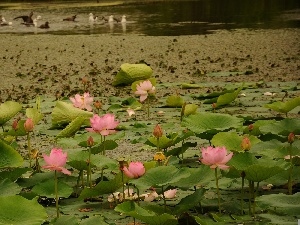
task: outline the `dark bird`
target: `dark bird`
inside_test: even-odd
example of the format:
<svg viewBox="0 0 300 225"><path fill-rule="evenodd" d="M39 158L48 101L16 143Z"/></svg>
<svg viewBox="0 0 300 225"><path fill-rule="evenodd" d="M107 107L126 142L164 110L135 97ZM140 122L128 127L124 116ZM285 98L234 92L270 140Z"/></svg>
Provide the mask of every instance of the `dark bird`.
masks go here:
<svg viewBox="0 0 300 225"><path fill-rule="evenodd" d="M75 21L76 17L76 15L74 15L74 16L62 19L64 20L62 21Z"/></svg>
<svg viewBox="0 0 300 225"><path fill-rule="evenodd" d="M46 23L41 25L38 27L42 29L46 29L51 28L49 26L49 22L47 22L49 21L45 22Z"/></svg>
<svg viewBox="0 0 300 225"><path fill-rule="evenodd" d="M19 16L14 18L14 20L21 18L22 18L24 23L34 24L33 23L33 18L32 20L33 12L32 12L28 15L30 16Z"/></svg>

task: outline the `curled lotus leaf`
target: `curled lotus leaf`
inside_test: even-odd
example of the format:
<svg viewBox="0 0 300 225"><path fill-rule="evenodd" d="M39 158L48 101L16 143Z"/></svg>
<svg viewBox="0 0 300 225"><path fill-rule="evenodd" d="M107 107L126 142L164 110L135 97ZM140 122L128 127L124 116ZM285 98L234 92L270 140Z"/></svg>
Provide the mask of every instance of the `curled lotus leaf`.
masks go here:
<svg viewBox="0 0 300 225"><path fill-rule="evenodd" d="M291 99L286 102L275 102L270 104L266 104L265 107L281 113L287 113L295 108L300 105L300 97L296 97L296 98Z"/></svg>
<svg viewBox="0 0 300 225"><path fill-rule="evenodd" d="M182 106L184 103L184 99L181 97L177 95L172 95L168 97L166 101L166 105L169 107L182 107Z"/></svg>
<svg viewBox="0 0 300 225"><path fill-rule="evenodd" d="M7 101L0 105L0 123L1 127L3 125L12 118L22 109L22 105L16 102L12 101Z"/></svg>
<svg viewBox="0 0 300 225"><path fill-rule="evenodd" d="M185 108L184 109L184 115L187 116L194 114L197 112L198 106L194 104L186 104Z"/></svg>
<svg viewBox="0 0 300 225"><path fill-rule="evenodd" d="M62 126L68 124L78 117L82 117L85 118L85 124L88 125L89 125L89 118L93 116L93 113L91 112L85 111L78 108L75 108L72 104L61 101L58 101L56 104L55 108L53 110L51 115L52 117L52 125L53 127L57 127Z"/></svg>
<svg viewBox="0 0 300 225"><path fill-rule="evenodd" d="M135 81L141 80L145 80L151 77L153 73L153 70L148 65L144 64L134 64L124 63L123 65L122 63L120 70L117 74L112 84L113 86L124 85L132 84Z"/></svg>

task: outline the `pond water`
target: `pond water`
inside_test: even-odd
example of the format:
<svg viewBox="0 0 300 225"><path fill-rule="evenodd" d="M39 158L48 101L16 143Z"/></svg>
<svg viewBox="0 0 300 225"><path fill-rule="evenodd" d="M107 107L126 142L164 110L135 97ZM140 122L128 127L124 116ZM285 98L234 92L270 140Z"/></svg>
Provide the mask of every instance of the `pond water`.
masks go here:
<svg viewBox="0 0 300 225"><path fill-rule="evenodd" d="M156 36L167 36L186 35L207 34L219 29L235 29L244 28L267 29L296 28L300 28L300 0L200 0L199 0L197 1L140 1L98 2L77 2L61 3L57 2L47 3L24 3L20 4L0 3L0 15L3 15L7 21L13 22L12 26L0 26L0 33L31 34L40 34L47 33L60 35L73 34L102 34L109 33L117 35L120 34L133 34ZM50 25L50 29L40 29L32 26L30 27L21 24L21 19L13 20L16 17L22 15L28 15L31 11L35 12L33 17L40 15L42 19L38 21L39 25L48 21ZM106 19L112 14L116 18L121 18L122 15L126 15L127 19L126 23L115 22L111 23L106 22L102 17ZM89 12L98 16L98 21L92 24L88 22ZM63 19L73 15L77 15L75 22L63 21Z"/></svg>

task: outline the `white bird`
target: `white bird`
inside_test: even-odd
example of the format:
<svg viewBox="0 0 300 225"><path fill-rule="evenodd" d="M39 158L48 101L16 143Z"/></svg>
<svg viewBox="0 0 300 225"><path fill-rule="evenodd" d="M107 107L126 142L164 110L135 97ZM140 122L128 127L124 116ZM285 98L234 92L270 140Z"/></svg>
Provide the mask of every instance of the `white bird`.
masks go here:
<svg viewBox="0 0 300 225"><path fill-rule="evenodd" d="M114 22L114 18L113 15L110 15L108 21L109 23L113 23Z"/></svg>
<svg viewBox="0 0 300 225"><path fill-rule="evenodd" d="M121 23L126 23L126 17L127 16L123 15L121 21Z"/></svg>
<svg viewBox="0 0 300 225"><path fill-rule="evenodd" d="M96 22L98 20L98 16L94 16L93 13L89 13L89 22L92 23Z"/></svg>
<svg viewBox="0 0 300 225"><path fill-rule="evenodd" d="M0 25L3 26L11 26L12 24L12 22L7 22L5 18L2 16L1 15L1 20Z"/></svg>

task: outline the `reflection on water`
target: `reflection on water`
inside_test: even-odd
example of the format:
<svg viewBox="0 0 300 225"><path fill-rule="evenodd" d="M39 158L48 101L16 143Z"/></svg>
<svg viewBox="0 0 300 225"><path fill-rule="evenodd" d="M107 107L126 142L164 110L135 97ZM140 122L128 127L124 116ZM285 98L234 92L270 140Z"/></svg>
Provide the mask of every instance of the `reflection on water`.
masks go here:
<svg viewBox="0 0 300 225"><path fill-rule="evenodd" d="M31 33L72 34L102 34L106 33L117 34L129 34L134 33L142 35L183 35L206 34L219 29L257 28L262 29L295 28L300 28L300 0L242 0L199 0L197 1L139 1L121 4L109 5L86 4L83 6L73 2L68 4L50 3L33 4L34 8L28 8L18 9L10 9L4 4L0 4L0 14L4 16L7 21L13 21L13 26L0 26L0 33L14 33L18 34ZM27 27L21 24L21 20L12 20L17 16L29 14L32 9L35 16L41 15L42 19L38 21L39 25L48 21L50 25L50 29L40 29L36 27ZM122 15L126 15L127 19L126 23L116 22L108 22L108 18L111 14L120 21ZM91 24L89 22L89 12L99 17L97 21ZM71 21L63 21L63 18L69 17L77 14L75 22Z"/></svg>

